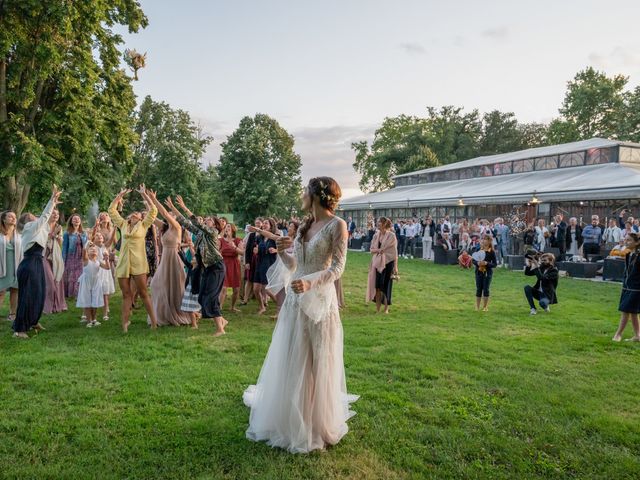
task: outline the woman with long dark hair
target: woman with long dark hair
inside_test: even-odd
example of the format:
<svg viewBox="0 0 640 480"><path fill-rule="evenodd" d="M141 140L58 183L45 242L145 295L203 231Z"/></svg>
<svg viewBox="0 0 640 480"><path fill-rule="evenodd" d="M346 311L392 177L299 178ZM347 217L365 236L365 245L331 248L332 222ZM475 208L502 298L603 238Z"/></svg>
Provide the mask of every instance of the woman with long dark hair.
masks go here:
<svg viewBox="0 0 640 480"><path fill-rule="evenodd" d="M175 200L189 218L185 218L174 205L171 198L167 198L166 204L175 215L181 226L195 234L196 238L194 247L196 252L197 267L193 275L192 293L198 294L198 301L201 306L201 312L202 318L213 318L217 328L214 336L224 335L227 321L222 315L220 304L220 294L223 287L225 272L224 262L220 250L220 236L221 223L217 217L206 217L202 223L187 207L179 194Z"/></svg>
<svg viewBox="0 0 640 480"><path fill-rule="evenodd" d="M267 273L270 267L275 263L277 255L276 241L277 233L276 223L273 218L267 218L263 220L262 229L257 232L261 235L258 244L257 273L254 282L254 294L259 303L260 307L258 313L260 315L266 312L268 297L276 301L275 296L267 291L266 287L268 283Z"/></svg>
<svg viewBox="0 0 640 480"><path fill-rule="evenodd" d="M45 300L46 290L43 253L46 246L49 230L49 218L59 202L60 192L54 184L52 191L52 196L38 219L32 213L26 213L21 216L19 223L24 225L22 232L23 259L18 266L17 274L19 294L16 317L13 323L14 336L21 338L28 338L27 331L34 329L38 332L44 330L39 321L43 311Z"/></svg>
<svg viewBox="0 0 640 480"><path fill-rule="evenodd" d="M62 255L63 234L62 227L58 222L60 214L56 208L49 219L49 231L45 253L45 264L46 297L43 314L57 313L67 311L67 306L65 298L65 292L63 279L64 275L64 263Z"/></svg>
<svg viewBox="0 0 640 480"><path fill-rule="evenodd" d="M224 228L223 235L221 238L221 252L225 266L225 278L220 300L222 308L226 299L228 287L232 289L231 308L231 312L238 313L241 311L236 307L239 296L241 283L241 272L239 256L244 253L244 248L242 248L240 239L236 237L236 225L227 223Z"/></svg>
<svg viewBox="0 0 640 480"><path fill-rule="evenodd" d="M275 294L284 286L287 292L257 384L249 387L243 395L245 404L251 408L249 428L246 433L248 438L255 441L265 440L269 445L286 449L291 452L307 452L335 444L348 432L347 419L354 415L348 405L358 397L347 394L343 358L343 334L334 281L341 277L345 267L348 235L346 223L334 214L341 195L340 186L330 177L318 177L310 180L303 197L303 208L309 213L301 225L295 241L287 237L278 237L277 242L278 260L269 273L269 290ZM293 245L294 255L285 253Z"/></svg>

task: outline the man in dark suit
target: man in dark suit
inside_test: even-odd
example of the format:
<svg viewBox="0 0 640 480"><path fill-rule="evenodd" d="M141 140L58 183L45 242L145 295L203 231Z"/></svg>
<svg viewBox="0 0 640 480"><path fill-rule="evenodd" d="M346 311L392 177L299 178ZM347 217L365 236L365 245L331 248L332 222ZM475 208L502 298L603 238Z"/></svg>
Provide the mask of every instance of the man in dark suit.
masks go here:
<svg viewBox="0 0 640 480"><path fill-rule="evenodd" d="M564 260L566 251L566 238L568 225L563 219L563 215L559 213L555 215L554 220L555 222L552 237L552 245L560 250L559 260L562 261Z"/></svg>

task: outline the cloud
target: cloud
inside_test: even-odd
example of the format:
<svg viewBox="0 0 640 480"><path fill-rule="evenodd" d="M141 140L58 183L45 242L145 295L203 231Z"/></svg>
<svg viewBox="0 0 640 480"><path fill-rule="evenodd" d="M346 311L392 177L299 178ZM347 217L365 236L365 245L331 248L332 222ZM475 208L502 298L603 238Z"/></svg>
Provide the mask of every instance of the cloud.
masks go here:
<svg viewBox="0 0 640 480"><path fill-rule="evenodd" d="M485 30L481 32L481 36L491 39L498 40L502 40L508 37L509 33L508 27L504 26L497 27L493 27Z"/></svg>
<svg viewBox="0 0 640 480"><path fill-rule="evenodd" d="M620 68L624 69L640 67L640 49L628 46L616 46L607 53L597 52L593 52L588 55L589 62L596 68L605 69L615 69Z"/></svg>
<svg viewBox="0 0 640 480"><path fill-rule="evenodd" d="M453 45L457 47L462 47L466 46L467 42L466 38L460 35L458 35L454 37L453 41Z"/></svg>
<svg viewBox="0 0 640 480"><path fill-rule="evenodd" d="M365 124L349 126L340 125L325 127L302 127L290 130L295 139L295 151L301 156L303 182L315 176L326 175L334 177L341 184L344 199L362 194L358 186L358 177L352 166L354 159L354 154L351 148L351 143L362 140L372 140L375 130L379 126L374 124ZM205 133L214 137L214 141L209 146L203 160L204 165L216 164L219 160L221 149L221 145L237 126L208 119L197 118Z"/></svg>
<svg viewBox="0 0 640 480"><path fill-rule="evenodd" d="M302 171L304 180L321 175L328 175L333 177L341 184L344 198L361 194L358 185L359 178L353 168L354 154L351 148L351 143L356 141L372 139L377 125L367 125L318 127L305 127L296 129L291 132L295 139L295 149L302 159Z"/></svg>
<svg viewBox="0 0 640 480"><path fill-rule="evenodd" d="M400 48L410 55L425 55L428 51L419 43L406 42L400 44L399 47Z"/></svg>

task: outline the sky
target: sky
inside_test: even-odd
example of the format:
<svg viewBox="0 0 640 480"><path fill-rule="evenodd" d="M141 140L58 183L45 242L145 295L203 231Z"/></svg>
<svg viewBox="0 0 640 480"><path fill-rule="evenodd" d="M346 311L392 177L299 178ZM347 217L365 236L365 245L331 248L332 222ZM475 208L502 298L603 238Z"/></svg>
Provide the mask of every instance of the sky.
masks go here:
<svg viewBox="0 0 640 480"><path fill-rule="evenodd" d="M126 47L147 53L147 64L134 88L140 100L147 95L188 111L214 139L203 161L217 163L221 144L244 116L264 113L273 117L295 137L295 149L302 157L304 181L319 174L333 176L341 184L345 198L360 194L351 142L372 139L375 130L388 115L424 115L428 106L456 105L485 112L495 109L514 112L520 121L547 122L557 115L569 79L589 64L610 74L627 74L633 87L640 82L640 36L636 35L640 8L639 0L539 0L532 2L485 0L432 1L428 0L179 0L140 0L150 25L135 35L124 35Z"/></svg>

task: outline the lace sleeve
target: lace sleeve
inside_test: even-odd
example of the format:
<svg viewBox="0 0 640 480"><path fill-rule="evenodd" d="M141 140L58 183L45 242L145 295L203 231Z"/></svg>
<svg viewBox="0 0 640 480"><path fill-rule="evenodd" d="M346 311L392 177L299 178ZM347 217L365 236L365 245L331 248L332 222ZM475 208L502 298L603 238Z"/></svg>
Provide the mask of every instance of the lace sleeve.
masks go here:
<svg viewBox="0 0 640 480"><path fill-rule="evenodd" d="M278 257L275 263L268 269L267 274L268 285L266 287L269 292L275 295L283 289L288 289L291 281L292 275L296 268L297 261L296 263L295 253L292 255L286 252L278 253ZM298 248L295 244L293 248Z"/></svg>
<svg viewBox="0 0 640 480"><path fill-rule="evenodd" d="M348 238L348 234L346 224L343 220L339 219L331 230L332 242L332 257L330 266L327 269L304 276L302 279L310 282L310 288L314 289L332 283L339 279L343 274L346 262L346 257Z"/></svg>

